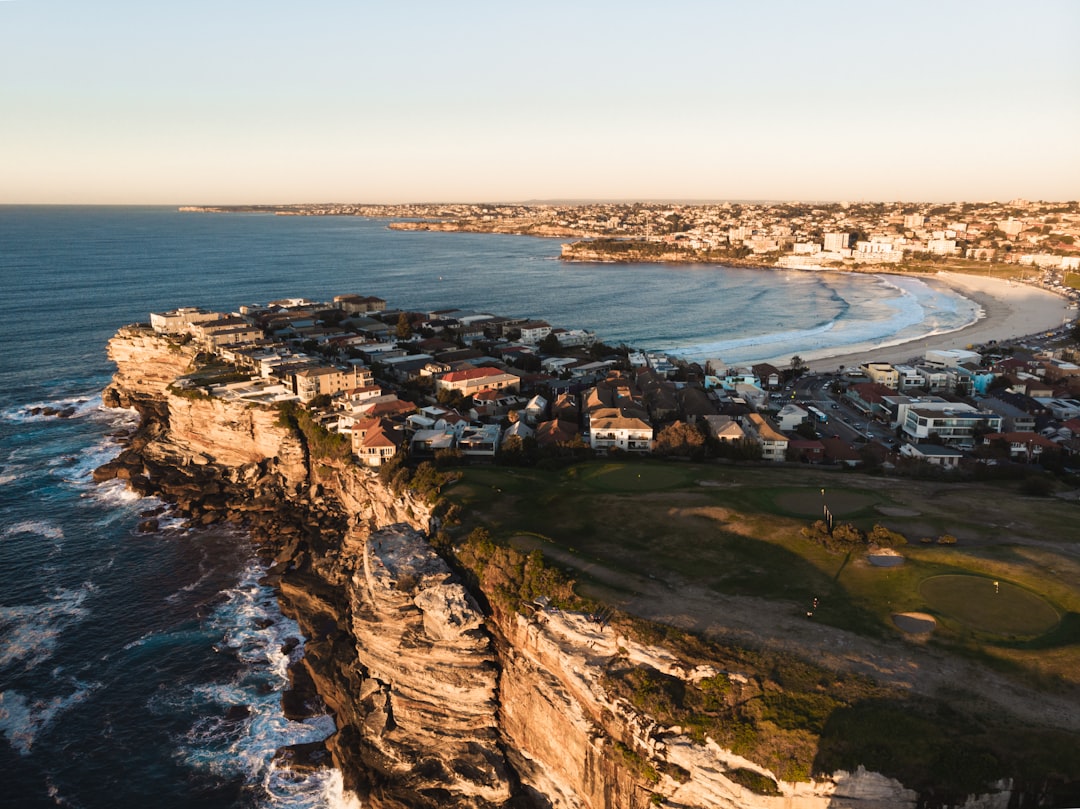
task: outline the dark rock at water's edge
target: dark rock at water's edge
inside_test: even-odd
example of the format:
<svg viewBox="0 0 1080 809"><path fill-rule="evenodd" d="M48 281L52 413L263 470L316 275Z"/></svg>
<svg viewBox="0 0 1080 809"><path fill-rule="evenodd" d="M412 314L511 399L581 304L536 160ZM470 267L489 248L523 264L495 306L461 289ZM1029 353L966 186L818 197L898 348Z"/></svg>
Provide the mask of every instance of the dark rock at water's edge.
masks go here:
<svg viewBox="0 0 1080 809"><path fill-rule="evenodd" d="M332 766L333 761L324 741L317 741L316 742L302 743L286 746L278 749L274 757L277 762L286 766L293 772L298 773L312 772Z"/></svg>
<svg viewBox="0 0 1080 809"><path fill-rule="evenodd" d="M58 408L51 406L36 406L31 408L27 412L31 415L38 415L61 418L70 418L76 413L76 409L73 405L62 408Z"/></svg>

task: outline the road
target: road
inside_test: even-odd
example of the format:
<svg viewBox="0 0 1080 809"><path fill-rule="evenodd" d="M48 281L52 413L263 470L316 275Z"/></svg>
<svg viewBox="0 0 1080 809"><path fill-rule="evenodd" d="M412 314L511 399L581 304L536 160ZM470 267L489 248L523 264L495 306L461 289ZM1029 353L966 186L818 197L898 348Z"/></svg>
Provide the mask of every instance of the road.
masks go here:
<svg viewBox="0 0 1080 809"><path fill-rule="evenodd" d="M844 397L833 393L831 389L835 375L807 374L800 378L791 390L785 390L783 401L791 401L804 407L808 405L814 406L826 415L827 421L823 423L814 420L814 426L822 437L836 437L852 443L863 443L867 440L876 440L888 445L896 440L895 433L885 424L870 420Z"/></svg>

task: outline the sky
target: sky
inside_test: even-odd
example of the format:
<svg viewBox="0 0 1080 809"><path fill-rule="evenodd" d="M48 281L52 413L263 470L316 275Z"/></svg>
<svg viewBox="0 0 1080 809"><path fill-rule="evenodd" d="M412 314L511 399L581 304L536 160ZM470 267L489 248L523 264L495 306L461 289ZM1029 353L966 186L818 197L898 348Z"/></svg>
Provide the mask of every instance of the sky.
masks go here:
<svg viewBox="0 0 1080 809"><path fill-rule="evenodd" d="M901 3L825 0L542 2L279 0L0 0L0 203L173 204L488 202L560 199L907 201L1070 200L1080 198L1080 5L1076 0L907 0Z"/></svg>

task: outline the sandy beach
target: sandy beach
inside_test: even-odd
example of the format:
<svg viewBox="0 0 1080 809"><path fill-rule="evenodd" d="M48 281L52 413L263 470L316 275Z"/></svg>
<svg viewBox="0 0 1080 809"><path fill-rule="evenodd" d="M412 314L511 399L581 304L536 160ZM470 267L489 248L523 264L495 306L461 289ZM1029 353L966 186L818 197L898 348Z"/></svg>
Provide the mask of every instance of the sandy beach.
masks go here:
<svg viewBox="0 0 1080 809"><path fill-rule="evenodd" d="M928 349L964 349L994 340L999 342L1055 329L1077 317L1077 311L1068 309L1070 301L1051 292L1032 286L999 279L956 273L940 273L922 278L927 284L946 286L978 304L984 315L974 323L957 331L933 335L886 347L810 359L806 363L811 370L820 372L836 370L839 365L854 366L867 362L907 362L921 359Z"/></svg>

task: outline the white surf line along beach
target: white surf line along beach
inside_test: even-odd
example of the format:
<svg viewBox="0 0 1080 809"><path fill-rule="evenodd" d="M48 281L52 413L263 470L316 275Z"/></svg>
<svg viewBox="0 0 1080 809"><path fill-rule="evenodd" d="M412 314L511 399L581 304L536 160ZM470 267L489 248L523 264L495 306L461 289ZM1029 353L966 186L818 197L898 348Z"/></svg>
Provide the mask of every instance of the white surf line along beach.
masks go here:
<svg viewBox="0 0 1080 809"><path fill-rule="evenodd" d="M1002 342L1055 329L1077 317L1077 310L1069 308L1070 301L1052 292L1029 285L995 278L956 273L939 273L932 276L919 276L926 284L946 286L978 304L983 309L983 317L968 326L952 332L931 335L895 345L815 358L806 362L810 370L818 372L835 371L839 365L850 367L869 362L904 362L922 358L928 349L961 349L994 341Z"/></svg>

